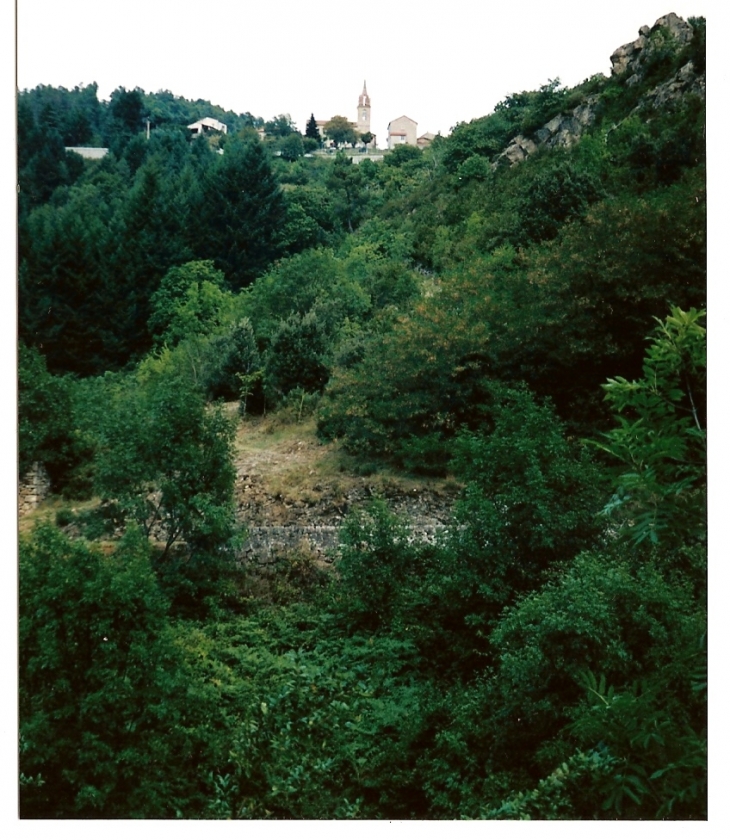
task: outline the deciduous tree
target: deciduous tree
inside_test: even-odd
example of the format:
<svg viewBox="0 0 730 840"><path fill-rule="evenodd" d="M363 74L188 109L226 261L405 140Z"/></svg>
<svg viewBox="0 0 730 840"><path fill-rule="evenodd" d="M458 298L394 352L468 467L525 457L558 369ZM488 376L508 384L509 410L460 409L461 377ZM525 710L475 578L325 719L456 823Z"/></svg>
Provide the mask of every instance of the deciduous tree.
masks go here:
<svg viewBox="0 0 730 840"><path fill-rule="evenodd" d="M232 463L232 426L219 407L206 407L202 394L185 378L157 370L151 359L136 376L113 387L108 396L109 404L99 430L96 482L101 495L118 503L127 516L138 522L148 536L155 532L162 533L166 554L178 539L184 540L193 556L212 557L226 550L234 533L233 486L235 473Z"/></svg>
<svg viewBox="0 0 730 840"><path fill-rule="evenodd" d="M336 115L327 122L324 127L324 135L333 142L336 147L347 144L354 145L357 140L357 135L350 121L344 116Z"/></svg>
<svg viewBox="0 0 730 840"><path fill-rule="evenodd" d="M692 309L688 313L677 308L656 328L645 358L642 378L633 382L618 376L603 385L607 401L616 413L617 426L594 443L622 465L616 477L616 493L606 508L605 513L620 516L627 532L638 543L648 539L651 543L705 540L706 521L706 331L702 324L706 313Z"/></svg>

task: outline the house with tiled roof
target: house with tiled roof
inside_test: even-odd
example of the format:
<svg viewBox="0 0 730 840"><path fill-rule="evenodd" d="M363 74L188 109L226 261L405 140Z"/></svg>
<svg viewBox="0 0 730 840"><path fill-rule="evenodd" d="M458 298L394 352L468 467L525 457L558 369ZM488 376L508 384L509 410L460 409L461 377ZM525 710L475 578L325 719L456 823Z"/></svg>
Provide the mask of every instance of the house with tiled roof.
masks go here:
<svg viewBox="0 0 730 840"><path fill-rule="evenodd" d="M415 146L417 146L417 122L404 115L391 121L388 126L388 149L393 150L396 146L405 144Z"/></svg>

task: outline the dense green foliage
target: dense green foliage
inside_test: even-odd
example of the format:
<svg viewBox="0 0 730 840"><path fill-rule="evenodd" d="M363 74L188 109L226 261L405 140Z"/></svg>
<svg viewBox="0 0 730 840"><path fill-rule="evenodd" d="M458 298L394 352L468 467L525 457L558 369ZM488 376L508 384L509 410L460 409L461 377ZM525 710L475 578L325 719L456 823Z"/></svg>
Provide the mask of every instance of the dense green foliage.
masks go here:
<svg viewBox="0 0 730 840"><path fill-rule="evenodd" d="M707 819L706 349L704 99L689 89L653 108L655 91L685 66L704 73L704 20L693 18L694 38L680 49L662 28L652 31L637 79L594 77L570 90L553 79L539 89L508 95L489 115L462 124L424 150L401 146L379 163L321 151L313 115L303 138L285 113L268 121L159 93L119 90L101 104L94 86L68 91L42 87L19 96L19 426L21 470L38 460L48 467L56 490L76 499L96 493L94 506L22 534L20 550L20 780L22 817L325 819ZM423 540L380 499L346 517L333 573L323 572L303 550L275 558L263 578L236 553L245 523L236 520L234 438L238 415L282 409L297 418L316 410L318 435L337 442L365 474L382 467L446 477L461 488L448 525ZM581 106L595 108L580 138L565 146L542 146L517 166L500 156L515 135L542 142L544 124ZM203 115L224 120L230 133L190 138L185 126ZM111 149L101 161L83 160L63 147L97 144Z"/></svg>
<svg viewBox="0 0 730 840"><path fill-rule="evenodd" d="M142 368L138 377L106 388L104 413L99 422L95 481L103 498L116 500L122 512L135 520L147 535L158 529L165 546L164 557L177 539L184 539L192 553L212 554L227 542L233 533L232 491L234 476L231 460L232 429L218 406L207 410L201 394L179 377Z"/></svg>
<svg viewBox="0 0 730 840"><path fill-rule="evenodd" d="M167 762L181 760L205 744L187 734L179 697L187 691L174 640L166 626L166 607L151 569L146 543L131 534L110 558L76 541L69 541L52 530L44 530L21 550L19 612L21 745L21 817L136 817L174 812L179 783Z"/></svg>

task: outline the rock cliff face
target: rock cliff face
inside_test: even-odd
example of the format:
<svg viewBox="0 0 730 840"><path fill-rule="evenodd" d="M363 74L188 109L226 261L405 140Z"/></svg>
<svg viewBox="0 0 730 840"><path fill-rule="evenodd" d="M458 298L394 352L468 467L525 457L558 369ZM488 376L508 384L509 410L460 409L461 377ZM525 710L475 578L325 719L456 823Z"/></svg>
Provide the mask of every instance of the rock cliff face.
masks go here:
<svg viewBox="0 0 730 840"><path fill-rule="evenodd" d="M693 62L689 60L672 78L658 86L644 96L635 110L640 111L650 108L657 109L665 108L675 101L680 99L687 94L694 94L704 99L705 95L705 74L696 73Z"/></svg>
<svg viewBox="0 0 730 840"><path fill-rule="evenodd" d="M639 31L639 36L637 40L619 47L611 56L612 74L616 76L627 74L626 84L630 86L639 82L642 76L649 57L654 50L664 45L667 39L671 39L680 49L693 39L693 27L673 12L658 19L653 27L643 26Z"/></svg>
<svg viewBox="0 0 730 840"><path fill-rule="evenodd" d="M653 27L643 26L636 40L620 47L611 54L612 76L619 77L626 86L631 87L642 81L652 58L658 50L665 49L680 50L694 38L693 26L672 12L658 19ZM595 121L600 102L600 94L588 97L568 114L559 114L535 132L534 139L519 134L511 140L508 146L492 164L493 168L518 164L542 147L551 148L559 147L567 148L578 142L583 134ZM692 61L689 61L670 79L645 94L634 110L636 112L652 109L662 109L689 93L705 98L705 74L697 72Z"/></svg>

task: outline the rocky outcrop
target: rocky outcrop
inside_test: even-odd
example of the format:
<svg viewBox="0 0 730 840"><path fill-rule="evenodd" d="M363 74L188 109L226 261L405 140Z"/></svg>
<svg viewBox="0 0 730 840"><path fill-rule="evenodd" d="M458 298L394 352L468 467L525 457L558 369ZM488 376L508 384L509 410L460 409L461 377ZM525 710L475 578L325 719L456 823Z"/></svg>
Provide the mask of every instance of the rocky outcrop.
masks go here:
<svg viewBox="0 0 730 840"><path fill-rule="evenodd" d="M507 148L498 157L491 166L494 168L505 166L512 166L522 162L531 154L538 150L538 145L533 141L521 135L519 135L511 140Z"/></svg>
<svg viewBox="0 0 730 840"><path fill-rule="evenodd" d="M616 49L610 58L612 67L612 75L620 75L624 73L628 70L634 70L638 65L639 58L648 42L648 37L651 31L648 26L643 26L639 31L639 35L638 39L630 43L624 45Z"/></svg>
<svg viewBox="0 0 730 840"><path fill-rule="evenodd" d="M585 130L595 122L597 104L599 99L597 95L589 97L569 114L565 115L558 115L535 132L535 141L522 135L513 138L509 145L496 159L492 165L493 169L503 166L512 166L521 162L542 147L553 148L567 148L578 142Z"/></svg>
<svg viewBox="0 0 730 840"><path fill-rule="evenodd" d="M568 115L558 115L535 133L540 144L549 148L560 147L566 148L571 146L579 140L585 130L595 122L597 103L600 97L596 95L588 98L578 106Z"/></svg>
<svg viewBox="0 0 730 840"><path fill-rule="evenodd" d="M569 114L559 114L535 132L534 140L521 134L512 139L507 147L492 163L492 168L516 165L541 148L567 148L578 142L583 134L595 121L600 101L599 94L588 97ZM658 19L653 27L643 26L639 31L639 38L618 48L611 56L612 75L625 77L625 85L633 86L642 80L647 65L653 53L671 42L673 48L680 49L692 40L694 31L692 25L673 13ZM648 108L663 109L690 93L705 97L705 75L696 73L693 63L689 61L674 76L645 95L635 110L637 112Z"/></svg>
<svg viewBox="0 0 730 840"><path fill-rule="evenodd" d="M693 36L693 27L673 12L658 19L653 27L643 26L639 31L639 39L620 47L611 55L612 75L627 75L626 84L632 85L640 81L644 67L653 51L665 45L667 38L671 39L676 46L681 48L691 41Z"/></svg>
<svg viewBox="0 0 730 840"><path fill-rule="evenodd" d="M693 62L689 60L671 79L648 92L634 111L638 112L650 109L663 110L671 107L673 103L681 100L688 95L695 95L705 99L705 74L696 74Z"/></svg>

